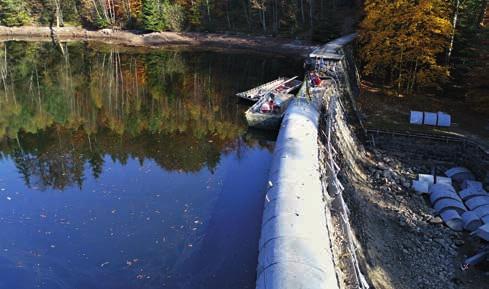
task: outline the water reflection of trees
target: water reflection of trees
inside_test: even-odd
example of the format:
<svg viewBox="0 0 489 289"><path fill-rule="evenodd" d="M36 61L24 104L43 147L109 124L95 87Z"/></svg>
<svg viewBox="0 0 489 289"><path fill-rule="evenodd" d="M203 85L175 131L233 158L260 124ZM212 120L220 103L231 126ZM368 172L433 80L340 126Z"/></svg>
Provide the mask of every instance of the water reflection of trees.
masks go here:
<svg viewBox="0 0 489 289"><path fill-rule="evenodd" d="M278 63L249 58L243 65L236 65L241 60L239 55L228 55L163 51L140 54L120 51L114 48L92 49L89 44L62 44L62 49L54 49L50 44L7 42L0 45L0 147L3 157L8 156L14 159L27 184L62 188L70 184L82 185L85 164L89 165L95 178L101 174L104 164L104 156L108 155L124 164L130 156L143 161L149 157L168 170L196 171L207 165L211 170L217 165L222 151L231 150L243 145L244 138L239 138L245 127L232 94L250 71L256 69L265 78L264 68L273 69Z"/></svg>

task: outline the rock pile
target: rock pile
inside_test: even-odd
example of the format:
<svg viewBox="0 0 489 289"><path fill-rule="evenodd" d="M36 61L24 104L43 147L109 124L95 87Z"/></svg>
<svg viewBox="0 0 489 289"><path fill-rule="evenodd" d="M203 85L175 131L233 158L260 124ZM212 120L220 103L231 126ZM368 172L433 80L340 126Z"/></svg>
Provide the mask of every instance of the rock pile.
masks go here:
<svg viewBox="0 0 489 289"><path fill-rule="evenodd" d="M379 246L379 250L383 250L382 265L392 270L401 283L395 284L395 288L458 288L456 280L457 264L455 260L459 253L457 249L465 244L462 232L453 231L444 226L440 226L443 222L434 209L426 205L425 196L412 193L412 181L417 177L416 172L432 170L429 165L412 162L404 162L391 155L372 148L367 155L375 164L366 166L367 179L377 196L372 196L374 202L385 211L386 216L381 219L382 224L380 226L385 233L382 237L386 241ZM439 165L439 168L446 169L450 164ZM372 220L364 220L368 222Z"/></svg>

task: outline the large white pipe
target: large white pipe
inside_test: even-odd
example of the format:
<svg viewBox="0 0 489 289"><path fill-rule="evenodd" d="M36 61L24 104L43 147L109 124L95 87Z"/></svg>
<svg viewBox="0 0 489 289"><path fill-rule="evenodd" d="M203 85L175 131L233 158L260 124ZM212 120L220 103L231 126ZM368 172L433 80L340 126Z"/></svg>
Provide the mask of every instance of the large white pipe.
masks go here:
<svg viewBox="0 0 489 289"><path fill-rule="evenodd" d="M323 198L319 167L318 127L320 108L318 104L304 99L294 99L291 103L284 118L275 147L269 178L270 182L266 197L259 248L259 262L257 272L257 289L338 289L338 283L332 256L330 240L327 229L325 211L326 207Z"/></svg>

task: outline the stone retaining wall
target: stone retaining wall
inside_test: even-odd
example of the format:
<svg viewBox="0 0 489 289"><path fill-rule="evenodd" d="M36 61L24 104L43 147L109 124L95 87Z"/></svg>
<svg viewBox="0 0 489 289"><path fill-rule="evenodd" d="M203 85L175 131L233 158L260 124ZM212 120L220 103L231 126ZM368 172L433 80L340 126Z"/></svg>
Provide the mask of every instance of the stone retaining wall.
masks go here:
<svg viewBox="0 0 489 289"><path fill-rule="evenodd" d="M388 132L384 131L368 130L367 132L369 144L384 150L395 152L401 152L404 154L408 154L413 158L437 161L445 161L454 163L469 168L481 180L485 182L489 182L489 153L478 144L468 139L460 137L455 137L436 135L428 135L405 132Z"/></svg>

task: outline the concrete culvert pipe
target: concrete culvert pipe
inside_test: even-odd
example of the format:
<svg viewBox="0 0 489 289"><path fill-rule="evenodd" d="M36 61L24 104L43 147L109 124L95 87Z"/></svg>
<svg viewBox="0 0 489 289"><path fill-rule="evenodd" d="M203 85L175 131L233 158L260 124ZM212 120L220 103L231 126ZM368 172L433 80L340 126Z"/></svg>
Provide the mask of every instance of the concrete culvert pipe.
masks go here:
<svg viewBox="0 0 489 289"><path fill-rule="evenodd" d="M477 215L477 214L471 211L468 211L464 213L463 212L462 217L464 225L464 229L471 232L475 230L483 224L481 220Z"/></svg>
<svg viewBox="0 0 489 289"><path fill-rule="evenodd" d="M449 228L455 231L462 231L463 229L463 222L462 218L456 210L447 210L443 212L440 215L442 219Z"/></svg>
<svg viewBox="0 0 489 289"><path fill-rule="evenodd" d="M459 192L459 196L461 197L463 201L466 201L474 197L483 196L489 196L489 194L485 191L476 187L469 187Z"/></svg>
<svg viewBox="0 0 489 289"><path fill-rule="evenodd" d="M486 224L480 227L475 231L474 232L475 235L486 241L489 241L489 224Z"/></svg>
<svg viewBox="0 0 489 289"><path fill-rule="evenodd" d="M483 219L487 216L489 215L489 205L483 205L485 206L481 206L473 210L481 219Z"/></svg>
<svg viewBox="0 0 489 289"><path fill-rule="evenodd" d="M462 202L461 198L458 195L458 194L453 191L436 191L438 192L431 193L430 198L432 205L436 204L436 202L442 199L453 199Z"/></svg>
<svg viewBox="0 0 489 289"><path fill-rule="evenodd" d="M432 184L430 187L430 194L441 192L454 192L455 194L456 190L455 189L451 184L438 182L439 183Z"/></svg>
<svg viewBox="0 0 489 289"><path fill-rule="evenodd" d="M488 215L481 217L482 223L485 224L489 224L489 215Z"/></svg>
<svg viewBox="0 0 489 289"><path fill-rule="evenodd" d="M473 210L477 209L477 208L485 205L489 205L489 196L478 196L470 199L465 202L466 206L471 210Z"/></svg>
<svg viewBox="0 0 489 289"><path fill-rule="evenodd" d="M461 185L461 188L464 189L471 188L478 189L482 190L483 188L483 187L482 183L478 181L468 180L464 180Z"/></svg>
<svg viewBox="0 0 489 289"><path fill-rule="evenodd" d="M459 183L462 183L467 180L471 180L471 181L475 180L475 178L471 171L466 168L462 167L455 167L450 169L445 172L445 175L451 178L455 181Z"/></svg>
<svg viewBox="0 0 489 289"><path fill-rule="evenodd" d="M459 214L463 214L467 210L462 202L456 200L450 199L441 199L434 205L434 209L440 214L447 210L454 210L458 212Z"/></svg>

